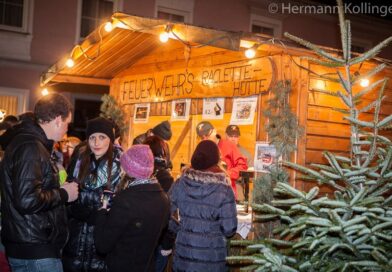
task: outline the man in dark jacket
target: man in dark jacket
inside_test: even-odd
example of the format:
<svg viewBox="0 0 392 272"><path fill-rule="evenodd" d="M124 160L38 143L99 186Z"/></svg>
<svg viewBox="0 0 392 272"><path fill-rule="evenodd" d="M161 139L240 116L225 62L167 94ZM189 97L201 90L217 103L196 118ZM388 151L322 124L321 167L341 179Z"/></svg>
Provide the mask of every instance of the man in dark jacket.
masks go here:
<svg viewBox="0 0 392 272"><path fill-rule="evenodd" d="M51 94L40 99L35 106L34 112L36 120L29 120L22 123L15 132L13 139L7 145L4 156L0 166L1 204L2 227L1 232L2 238L12 271L51 272L63 271L60 258L61 250L65 243L68 235L66 227L66 216L64 204L75 200L78 195L78 188L76 183L68 183L60 187L58 174L58 170L51 156L54 142L61 140L67 130L68 125L71 120L71 106L68 100L60 94Z"/></svg>

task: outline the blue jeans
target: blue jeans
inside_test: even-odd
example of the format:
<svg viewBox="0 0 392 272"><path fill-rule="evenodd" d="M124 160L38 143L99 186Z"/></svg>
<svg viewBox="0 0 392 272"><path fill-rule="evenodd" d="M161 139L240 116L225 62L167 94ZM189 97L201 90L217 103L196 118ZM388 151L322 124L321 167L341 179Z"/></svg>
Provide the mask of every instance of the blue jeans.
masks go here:
<svg viewBox="0 0 392 272"><path fill-rule="evenodd" d="M62 264L60 259L53 258L37 259L24 259L8 258L9 263L12 272L63 272L63 269Z"/></svg>
<svg viewBox="0 0 392 272"><path fill-rule="evenodd" d="M155 267L155 271L158 272L164 272L166 268L168 262L169 256L163 256L160 252L162 249L161 245L159 245L156 250L155 253L156 262Z"/></svg>

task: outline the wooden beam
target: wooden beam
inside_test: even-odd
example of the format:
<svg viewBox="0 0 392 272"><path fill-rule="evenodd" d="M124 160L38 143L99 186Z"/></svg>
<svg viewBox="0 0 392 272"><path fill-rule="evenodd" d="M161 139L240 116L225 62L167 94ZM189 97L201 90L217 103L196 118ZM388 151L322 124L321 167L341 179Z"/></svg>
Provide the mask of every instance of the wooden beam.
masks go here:
<svg viewBox="0 0 392 272"><path fill-rule="evenodd" d="M181 132L181 133L174 146L171 152L171 159L172 161L175 157L185 137L190 130L192 126L192 117L191 115L185 126Z"/></svg>
<svg viewBox="0 0 392 272"><path fill-rule="evenodd" d="M85 77L79 76L69 75L59 74L57 75L51 79L51 82L73 83L83 84L96 85L110 86L110 79L102 78Z"/></svg>
<svg viewBox="0 0 392 272"><path fill-rule="evenodd" d="M177 22L173 22L161 19L145 18L144 17L132 16L121 13L116 13L112 15L112 20L122 23L124 27L123 28L139 32L147 33L159 36L161 32L165 31L165 27L168 25L172 25L172 32L176 34L180 39L186 43L191 44L206 45L221 48L238 51L240 47L240 40L243 32L221 31L209 28L199 27Z"/></svg>

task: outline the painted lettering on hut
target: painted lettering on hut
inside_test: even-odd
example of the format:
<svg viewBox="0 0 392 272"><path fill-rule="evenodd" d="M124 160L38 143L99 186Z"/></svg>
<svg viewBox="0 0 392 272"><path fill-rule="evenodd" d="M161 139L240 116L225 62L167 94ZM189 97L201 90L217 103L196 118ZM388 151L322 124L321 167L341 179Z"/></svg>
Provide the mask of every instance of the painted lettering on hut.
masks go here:
<svg viewBox="0 0 392 272"><path fill-rule="evenodd" d="M226 63L208 67L189 67L186 71L179 69L168 71L156 71L152 74L130 75L113 81L114 86L120 83L119 87L122 97L123 103L135 103L157 101L166 101L175 99L188 98L227 97L235 97L255 95L268 91L271 84L273 72L272 65L272 61L267 58L260 58L262 59L246 60L230 63Z"/></svg>

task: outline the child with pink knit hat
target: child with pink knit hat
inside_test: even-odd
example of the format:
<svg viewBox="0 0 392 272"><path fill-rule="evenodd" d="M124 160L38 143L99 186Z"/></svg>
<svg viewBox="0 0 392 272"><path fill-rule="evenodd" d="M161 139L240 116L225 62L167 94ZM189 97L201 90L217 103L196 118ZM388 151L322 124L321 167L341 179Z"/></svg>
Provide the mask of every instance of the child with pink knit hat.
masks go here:
<svg viewBox="0 0 392 272"><path fill-rule="evenodd" d="M102 253L107 254L106 261L108 267L108 271L152 271L155 264L155 256L154 252L163 229L167 226L169 217L169 201L165 193L158 182L152 175L154 167L154 157L148 145L134 145L125 152L120 158L121 166L126 174L120 185L120 190L114 199L112 207L109 211L104 207L98 211L95 232L95 242L97 250Z"/></svg>

